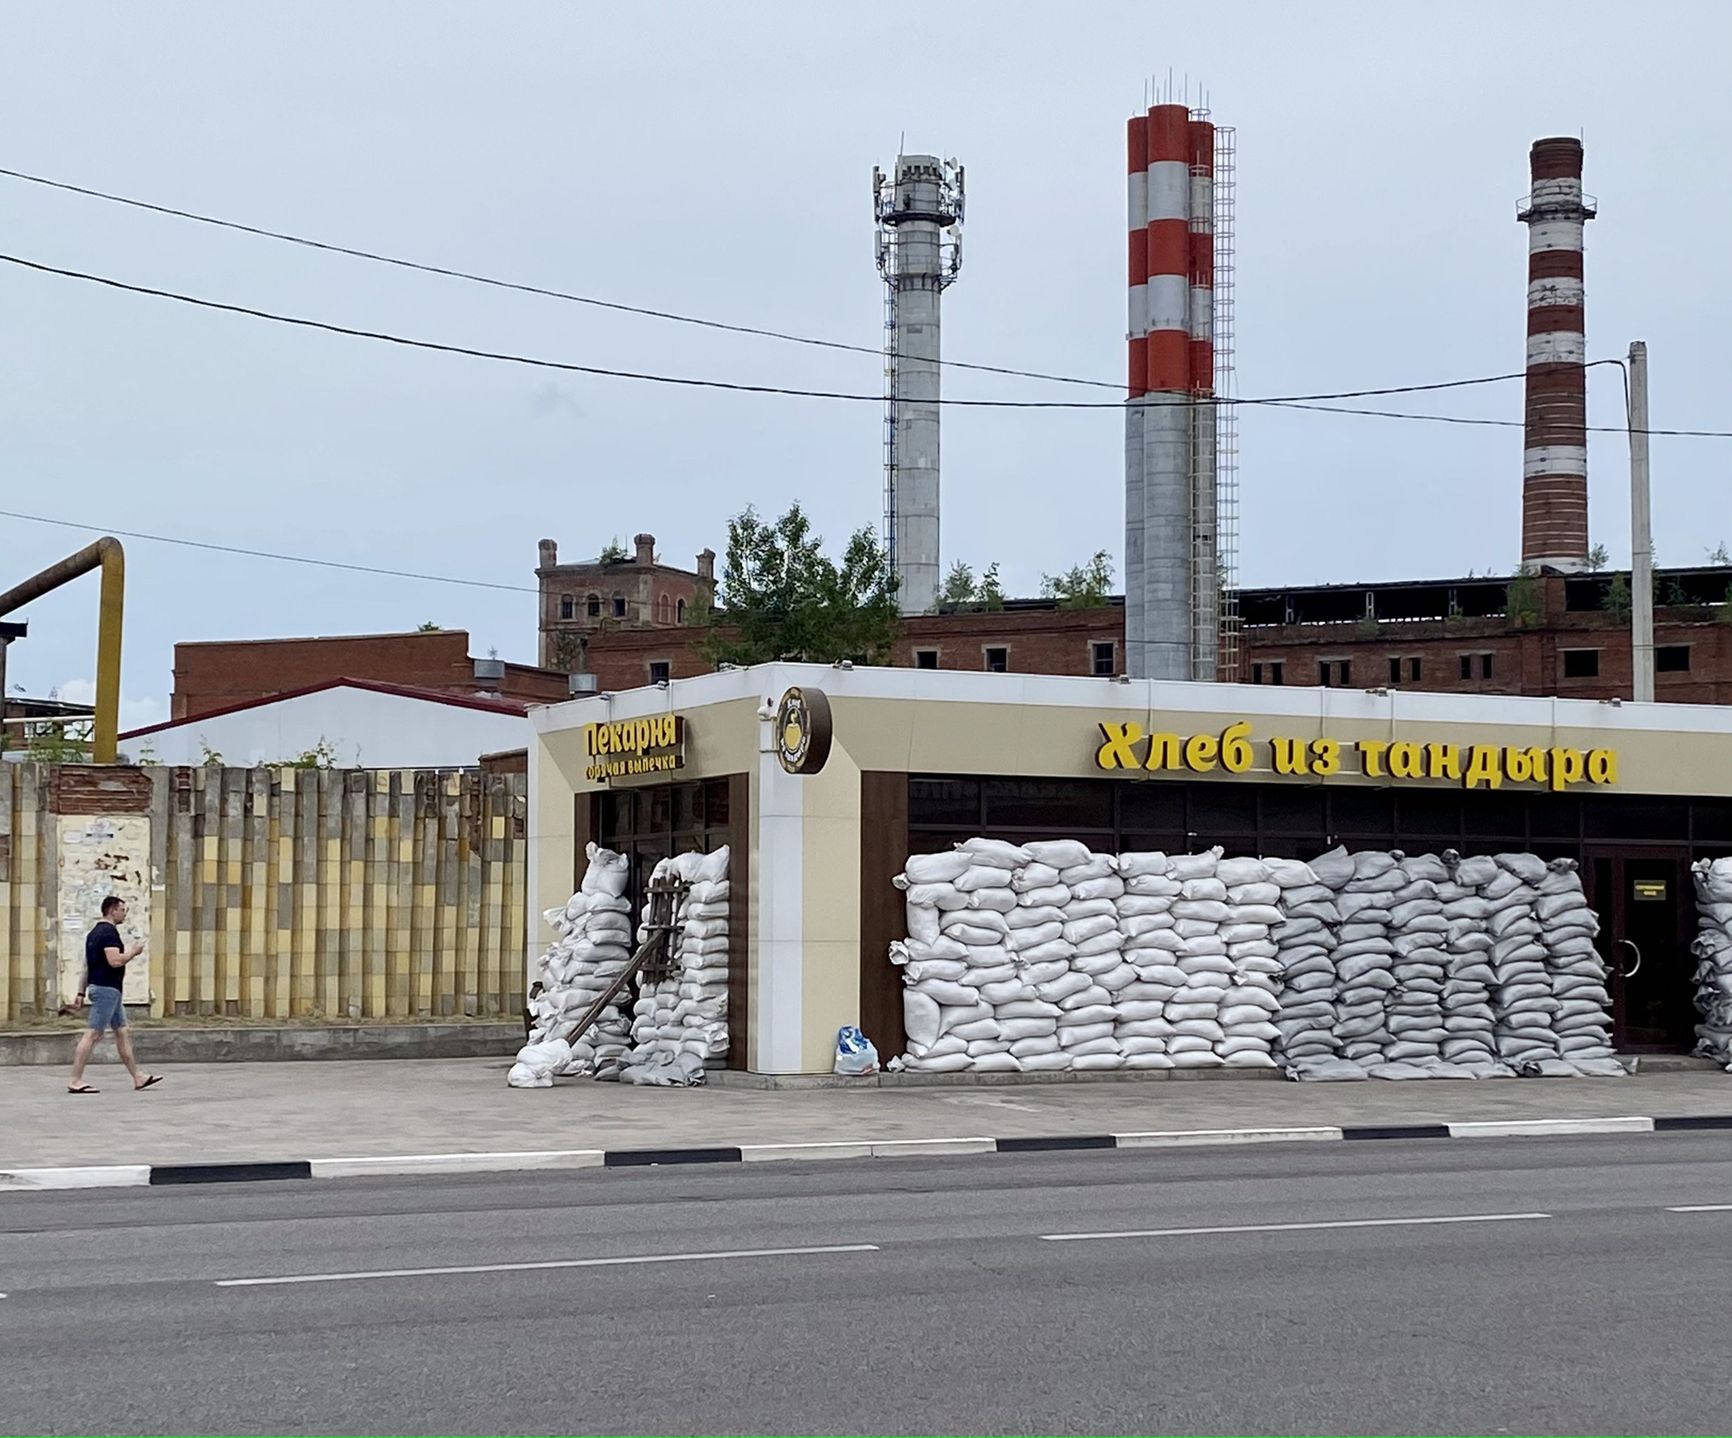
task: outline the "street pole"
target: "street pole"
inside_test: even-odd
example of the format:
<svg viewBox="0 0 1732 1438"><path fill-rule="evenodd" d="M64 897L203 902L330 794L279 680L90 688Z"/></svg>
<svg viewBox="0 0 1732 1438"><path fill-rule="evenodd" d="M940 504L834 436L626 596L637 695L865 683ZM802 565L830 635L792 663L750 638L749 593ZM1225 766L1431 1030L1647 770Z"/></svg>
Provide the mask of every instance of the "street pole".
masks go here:
<svg viewBox="0 0 1732 1438"><path fill-rule="evenodd" d="M1632 591L1632 698L1637 702L1654 702L1653 575L1650 494L1647 352L1645 342L1632 342L1628 356L1628 435L1631 495Z"/></svg>

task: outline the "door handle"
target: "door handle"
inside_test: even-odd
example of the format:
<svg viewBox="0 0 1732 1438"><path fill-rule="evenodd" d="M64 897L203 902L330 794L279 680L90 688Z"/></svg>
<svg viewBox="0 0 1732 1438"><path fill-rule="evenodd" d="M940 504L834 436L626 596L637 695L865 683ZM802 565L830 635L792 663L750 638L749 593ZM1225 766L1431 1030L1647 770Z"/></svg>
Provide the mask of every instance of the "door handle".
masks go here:
<svg viewBox="0 0 1732 1438"><path fill-rule="evenodd" d="M1635 962L1634 966L1624 971L1621 976L1626 979L1633 977L1640 969L1642 962L1642 955L1638 946L1631 940L1625 938L1617 941L1623 945L1628 946L1635 955Z"/></svg>

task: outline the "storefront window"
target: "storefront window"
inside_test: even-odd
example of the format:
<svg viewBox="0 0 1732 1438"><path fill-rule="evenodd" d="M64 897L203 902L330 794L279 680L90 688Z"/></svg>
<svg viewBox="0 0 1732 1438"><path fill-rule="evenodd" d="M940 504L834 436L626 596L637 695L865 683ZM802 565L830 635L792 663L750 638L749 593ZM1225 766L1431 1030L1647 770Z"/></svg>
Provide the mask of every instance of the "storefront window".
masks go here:
<svg viewBox="0 0 1732 1438"><path fill-rule="evenodd" d="M979 827L982 821L980 781L972 779L936 779L914 778L910 780L909 819L910 828L956 825Z"/></svg>
<svg viewBox="0 0 1732 1438"><path fill-rule="evenodd" d="M985 815L987 829L1046 829L1056 826L1060 831L1101 830L1110 832L1113 828L1113 784L1109 781L1053 781L1010 779L991 779L984 781Z"/></svg>

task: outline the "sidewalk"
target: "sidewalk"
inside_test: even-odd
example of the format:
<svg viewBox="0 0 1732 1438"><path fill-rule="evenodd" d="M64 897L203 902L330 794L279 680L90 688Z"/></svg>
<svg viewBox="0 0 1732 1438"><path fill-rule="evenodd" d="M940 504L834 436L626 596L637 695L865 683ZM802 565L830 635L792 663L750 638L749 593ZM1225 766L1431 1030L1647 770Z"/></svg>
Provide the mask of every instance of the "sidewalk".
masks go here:
<svg viewBox="0 0 1732 1438"><path fill-rule="evenodd" d="M1641 1075L1632 1078L1328 1083L1077 1083L960 1089L915 1087L762 1091L730 1088L652 1089L569 1079L548 1090L512 1090L504 1084L508 1059L464 1059L390 1062L160 1064L164 1084L136 1095L119 1066L102 1063L89 1071L100 1095L71 1097L63 1070L40 1067L0 1068L0 1168L305 1160L324 1158L588 1149L605 1150L819 1142L867 1142L1207 1130L1732 1114L1732 1076L1719 1071Z"/></svg>

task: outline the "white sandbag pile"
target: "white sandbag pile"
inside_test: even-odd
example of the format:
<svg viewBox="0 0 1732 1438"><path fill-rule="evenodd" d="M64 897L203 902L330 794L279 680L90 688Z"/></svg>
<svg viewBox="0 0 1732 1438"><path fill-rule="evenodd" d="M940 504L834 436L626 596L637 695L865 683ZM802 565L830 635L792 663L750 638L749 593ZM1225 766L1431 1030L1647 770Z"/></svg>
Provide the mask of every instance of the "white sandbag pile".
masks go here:
<svg viewBox="0 0 1732 1438"><path fill-rule="evenodd" d="M1695 1027L1698 1041L1694 1052L1724 1064L1732 1072L1732 857L1699 861L1692 866L1700 923L1698 935L1691 948L1699 962L1695 973L1697 1007L1703 1021Z"/></svg>
<svg viewBox="0 0 1732 1438"><path fill-rule="evenodd" d="M897 883L906 892L909 939L891 947L891 960L903 966L907 1053L899 1065L913 1071L1021 1072L1214 1067L1272 1067L1280 971L1270 930L1280 921L1279 887L1262 861L1222 859L1220 851L1173 857L1160 853L1097 854L1074 840L1017 844L974 838L950 853L912 856Z"/></svg>
<svg viewBox="0 0 1732 1438"><path fill-rule="evenodd" d="M1551 988L1551 1033L1557 1044L1558 1057L1541 1056L1523 1061L1520 1070L1525 1076L1625 1076L1629 1069L1614 1056L1607 967L1593 943L1599 931L1599 919L1586 900L1576 863L1570 859L1551 861L1533 884L1537 894L1533 910L1545 956L1546 976ZM1533 856L1498 856L1500 865L1515 857L1532 862Z"/></svg>
<svg viewBox="0 0 1732 1438"><path fill-rule="evenodd" d="M575 1047L562 1039L629 962L631 929L626 887L630 868L624 856L591 843L587 847L587 866L579 891L562 907L546 911L543 917L558 937L537 964L542 990L531 1002L531 1037L507 1076L513 1087L550 1087L553 1075L612 1071L629 1045L629 1024L622 1002L611 1006Z"/></svg>
<svg viewBox="0 0 1732 1438"><path fill-rule="evenodd" d="M621 1061L618 1077L624 1082L658 1086L685 1086L703 1083L707 1059L725 1056L728 1045L727 1004L729 883L727 879L729 851L726 845L710 853L687 852L657 863L650 883L676 877L689 885L675 916L674 961L670 972L653 982L643 982L633 1009L630 1049ZM640 925L638 943L648 938L648 928Z"/></svg>
<svg viewBox="0 0 1732 1438"><path fill-rule="evenodd" d="M1283 917L1271 930L1280 985L1276 1051L1291 1073L1296 1065L1309 1076L1323 1066L1335 1065L1342 1048L1335 953L1341 919L1338 896L1353 877L1353 863L1346 850L1338 849L1308 864L1287 860L1266 860L1281 891L1278 906ZM1350 1076L1363 1077L1356 1069Z"/></svg>

